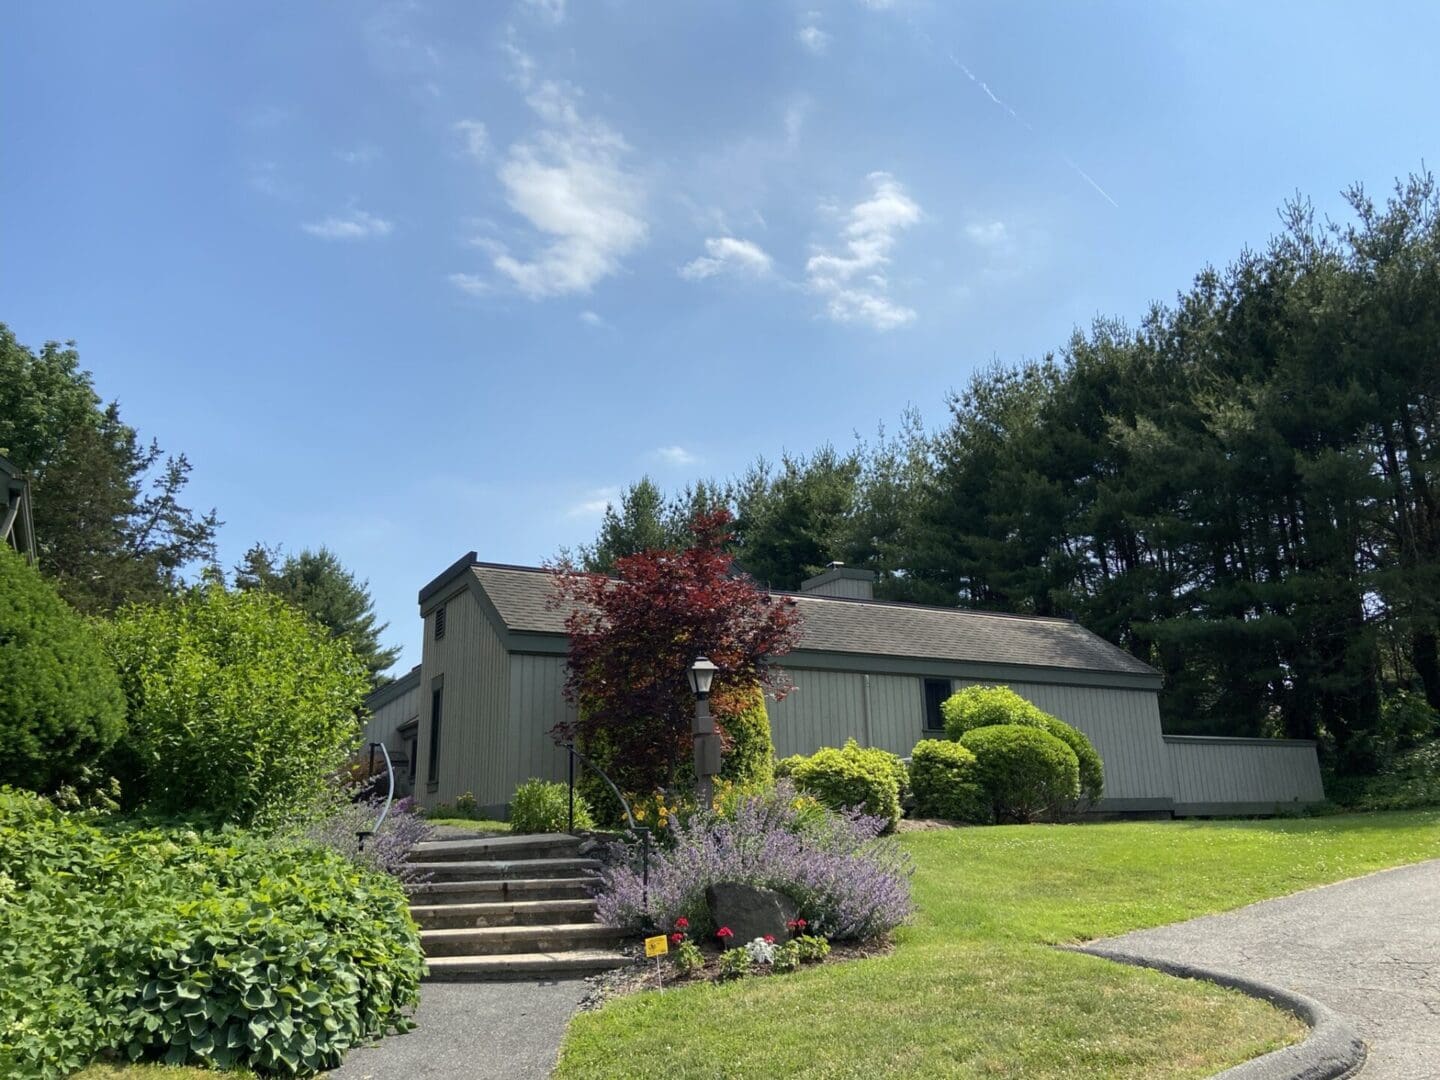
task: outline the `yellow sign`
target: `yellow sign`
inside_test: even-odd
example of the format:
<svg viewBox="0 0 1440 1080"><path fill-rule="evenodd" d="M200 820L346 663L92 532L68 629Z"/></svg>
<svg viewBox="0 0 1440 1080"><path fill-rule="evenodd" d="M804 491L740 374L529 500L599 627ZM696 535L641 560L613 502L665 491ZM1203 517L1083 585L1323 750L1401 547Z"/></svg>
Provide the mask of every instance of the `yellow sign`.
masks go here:
<svg viewBox="0 0 1440 1080"><path fill-rule="evenodd" d="M646 958L657 957L668 953L668 938L664 934L644 939Z"/></svg>

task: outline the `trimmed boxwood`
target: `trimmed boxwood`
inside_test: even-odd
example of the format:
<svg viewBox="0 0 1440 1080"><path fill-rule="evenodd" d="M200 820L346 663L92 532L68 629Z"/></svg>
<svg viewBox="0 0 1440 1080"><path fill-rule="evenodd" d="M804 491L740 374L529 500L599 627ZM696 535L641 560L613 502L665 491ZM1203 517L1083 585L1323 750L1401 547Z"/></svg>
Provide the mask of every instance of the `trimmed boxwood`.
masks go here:
<svg viewBox="0 0 1440 1080"><path fill-rule="evenodd" d="M0 787L0 1045L0 1076L21 1078L67 1076L100 1055L303 1076L338 1064L347 1049L369 1039L410 1028L424 962L401 884L387 875L371 872L318 845L267 838L234 828L202 833L186 828L141 828L123 819L63 813L34 795Z"/></svg>
<svg viewBox="0 0 1440 1080"><path fill-rule="evenodd" d="M70 608L47 581L4 543L0 541L0 782L45 792L82 779L88 768L117 741L125 727L125 700L115 672L87 621Z"/></svg>
<svg viewBox="0 0 1440 1080"><path fill-rule="evenodd" d="M909 788L904 764L898 756L877 748L861 748L853 738L841 748L823 748L808 757L796 755L777 764L777 774L790 777L798 789L811 795L832 809L857 808L887 821L887 831L893 830L901 815L901 797Z"/></svg>
<svg viewBox="0 0 1440 1080"><path fill-rule="evenodd" d="M975 755L975 775L987 794L996 820L1002 823L1028 822L1055 815L1062 805L1078 796L1080 788L1078 759L1072 749L1060 739L1038 728L1014 724L976 728L960 738L960 745Z"/></svg>
<svg viewBox="0 0 1440 1080"><path fill-rule="evenodd" d="M913 748L909 772L918 815L974 823L985 823L991 819L991 807L986 791L978 781L975 755L957 742L945 740L922 740Z"/></svg>
<svg viewBox="0 0 1440 1080"><path fill-rule="evenodd" d="M1046 712L1006 686L975 685L961 689L941 704L941 710L947 737L955 741L976 728L1006 724L1016 724L1038 728L1062 740L1074 751L1079 762L1081 796L1091 802L1097 801L1103 793L1103 761L1088 737L1073 726Z"/></svg>

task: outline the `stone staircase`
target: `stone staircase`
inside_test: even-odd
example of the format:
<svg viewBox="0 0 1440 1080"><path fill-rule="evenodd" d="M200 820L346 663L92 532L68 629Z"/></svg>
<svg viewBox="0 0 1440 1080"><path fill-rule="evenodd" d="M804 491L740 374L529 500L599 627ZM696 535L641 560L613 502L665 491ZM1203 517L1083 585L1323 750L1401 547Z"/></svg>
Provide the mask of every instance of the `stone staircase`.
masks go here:
<svg viewBox="0 0 1440 1080"><path fill-rule="evenodd" d="M409 860L426 880L408 886L412 914L419 926L432 980L485 981L512 979L581 977L631 963L634 957L619 949L625 935L619 928L596 923L593 889L601 862L581 855L581 839L564 833L427 841L415 846Z"/></svg>

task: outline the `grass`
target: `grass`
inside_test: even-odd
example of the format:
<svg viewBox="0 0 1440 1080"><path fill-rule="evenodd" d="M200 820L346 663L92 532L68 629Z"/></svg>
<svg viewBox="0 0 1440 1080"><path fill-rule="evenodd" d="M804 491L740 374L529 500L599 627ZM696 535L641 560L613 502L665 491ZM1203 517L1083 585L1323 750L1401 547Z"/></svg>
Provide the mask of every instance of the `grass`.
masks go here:
<svg viewBox="0 0 1440 1080"><path fill-rule="evenodd" d="M456 817L426 817L426 822L431 825L438 826L449 826L483 832L510 832L510 823L496 820L462 818Z"/></svg>
<svg viewBox="0 0 1440 1080"><path fill-rule="evenodd" d="M234 1070L221 1073L217 1071L185 1066L173 1066L149 1064L119 1064L97 1063L89 1066L74 1076L70 1080L214 1080L222 1076L227 1080L251 1080L255 1075L247 1070Z"/></svg>
<svg viewBox="0 0 1440 1080"><path fill-rule="evenodd" d="M939 1076L1041 1080L1199 1078L1301 1038L1305 1029L1289 1015L1243 995L1049 947L1193 917L1440 854L1440 810L1279 821L1173 822L941 830L906 834L901 841L915 858L918 915L890 956L812 969L788 976L680 988L619 999L573 1020L562 1050L558 1078L810 1077Z"/></svg>

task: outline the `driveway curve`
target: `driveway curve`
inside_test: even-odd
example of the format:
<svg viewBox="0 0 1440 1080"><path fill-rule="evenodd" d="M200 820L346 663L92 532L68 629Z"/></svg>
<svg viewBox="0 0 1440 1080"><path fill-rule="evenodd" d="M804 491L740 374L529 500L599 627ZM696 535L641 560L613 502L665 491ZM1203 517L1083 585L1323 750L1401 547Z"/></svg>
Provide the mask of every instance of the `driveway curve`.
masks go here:
<svg viewBox="0 0 1440 1080"><path fill-rule="evenodd" d="M1370 1048L1358 1080L1440 1080L1440 859L1309 890L1226 913L1098 941L1091 945L1173 965L1191 965L1278 985L1325 1004L1353 1026Z"/></svg>

